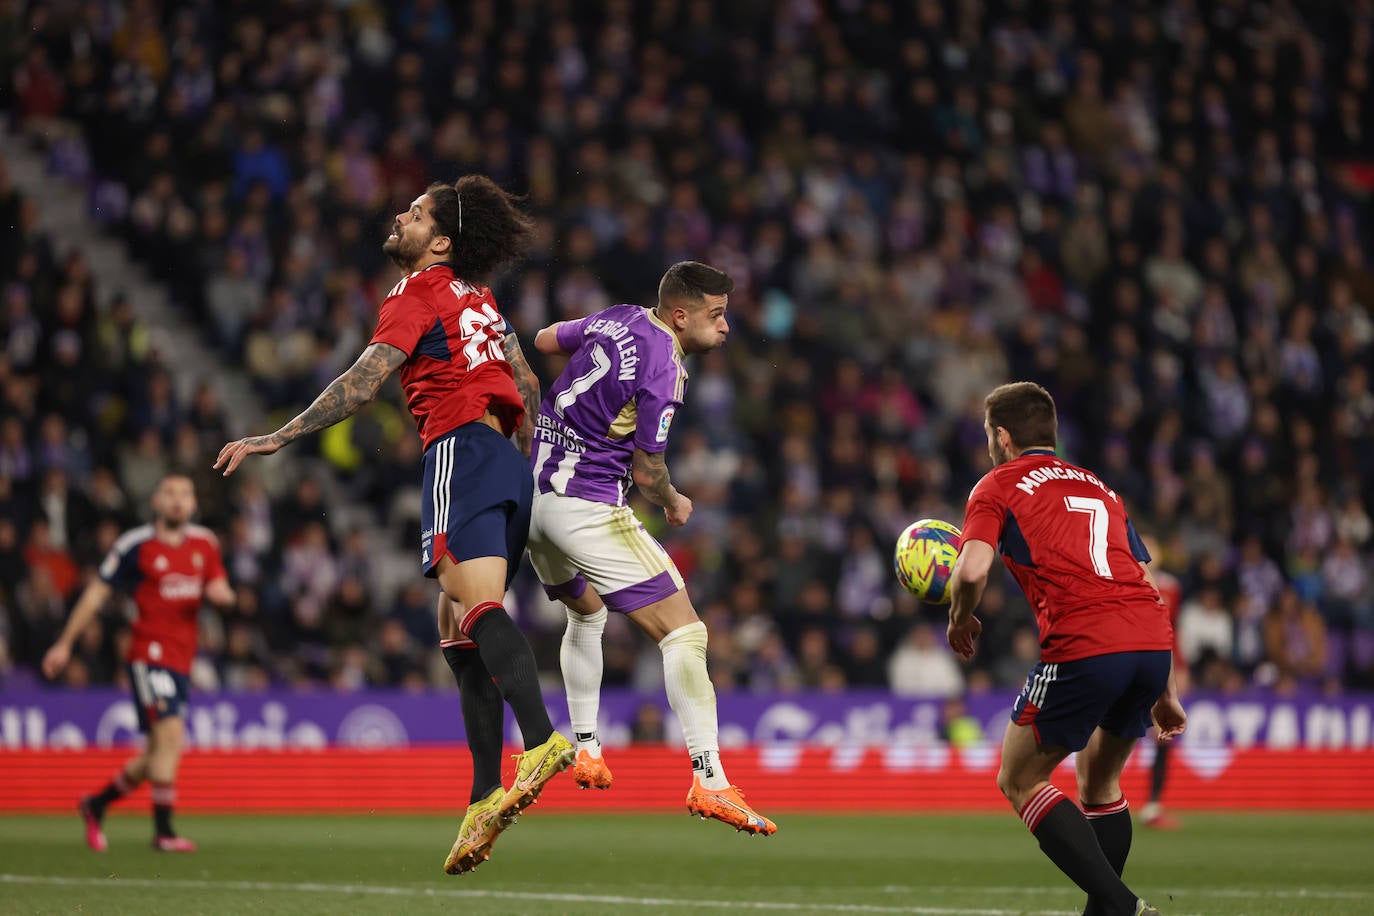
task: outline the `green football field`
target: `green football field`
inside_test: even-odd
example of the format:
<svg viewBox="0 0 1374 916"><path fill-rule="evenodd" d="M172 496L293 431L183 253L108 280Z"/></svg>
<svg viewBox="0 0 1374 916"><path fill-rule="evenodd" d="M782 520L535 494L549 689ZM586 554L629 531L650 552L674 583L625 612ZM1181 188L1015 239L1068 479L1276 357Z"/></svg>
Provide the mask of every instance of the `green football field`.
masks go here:
<svg viewBox="0 0 1374 916"><path fill-rule="evenodd" d="M440 913L543 914L743 912L757 913L1066 914L1080 911L1084 897L1044 859L1018 819L1012 816L781 816L778 836L753 839L714 822L664 814L584 816L534 810L499 840L491 860L469 876L449 877L440 868L458 826L455 817L181 817L178 827L201 845L190 855L158 854L148 847L150 825L146 816L113 816L106 822L111 850L100 856L85 849L77 817L0 817L0 913L235 913L266 914ZM1374 814L1239 816L1188 814L1182 831L1162 833L1137 829L1127 879L1166 914L1374 914Z"/></svg>

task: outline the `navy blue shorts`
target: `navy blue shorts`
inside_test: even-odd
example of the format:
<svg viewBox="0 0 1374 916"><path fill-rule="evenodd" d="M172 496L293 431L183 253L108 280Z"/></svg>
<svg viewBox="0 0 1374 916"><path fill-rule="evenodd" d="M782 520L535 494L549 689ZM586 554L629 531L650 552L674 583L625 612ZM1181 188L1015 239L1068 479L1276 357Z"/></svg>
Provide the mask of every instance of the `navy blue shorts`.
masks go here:
<svg viewBox="0 0 1374 916"><path fill-rule="evenodd" d="M140 732L148 733L153 724L165 718L174 717L185 719L188 706L189 688L189 677L177 671L141 661L133 661L127 666L136 706Z"/></svg>
<svg viewBox="0 0 1374 916"><path fill-rule="evenodd" d="M1169 649L1106 654L1062 663L1039 663L1031 673L1013 708L1011 718L1016 724L1033 727L1038 743L1063 747L1073 751L1082 750L1097 727L1119 737L1138 738L1144 736L1151 724L1150 710L1167 687L1172 653Z"/></svg>
<svg viewBox="0 0 1374 916"><path fill-rule="evenodd" d="M447 556L456 563L483 557L499 556L507 559L507 586L514 577L527 542L533 493L533 475L528 461L511 441L484 423L472 421L437 439L425 452L423 460L421 563L425 576L436 577L439 558Z"/></svg>

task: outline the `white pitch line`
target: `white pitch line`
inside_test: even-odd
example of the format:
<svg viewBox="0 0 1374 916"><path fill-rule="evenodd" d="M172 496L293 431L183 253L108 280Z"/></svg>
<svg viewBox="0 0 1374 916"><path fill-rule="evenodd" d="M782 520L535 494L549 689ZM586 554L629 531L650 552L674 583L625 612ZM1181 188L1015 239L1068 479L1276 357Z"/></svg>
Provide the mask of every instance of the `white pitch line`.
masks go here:
<svg viewBox="0 0 1374 916"><path fill-rule="evenodd" d="M1374 891L1352 890L1348 891L1336 890L1325 891L1300 888L1289 890L1276 890L1228 888L1190 888L1164 888L1163 893L1184 897L1195 897L1257 899L1267 898L1282 899L1304 899L1359 900L1374 899ZM1074 887L978 886L977 890L990 893L1032 895L1082 895L1082 891ZM886 885L881 888L885 893L938 893L968 890L968 887L944 885L916 886Z"/></svg>
<svg viewBox="0 0 1374 916"><path fill-rule="evenodd" d="M174 879L86 878L8 874L0 874L0 884L60 886L96 886L104 888L181 888L185 889L357 894L398 897L522 900L564 903L582 903L652 907L674 906L718 909L811 912L913 914L917 916L1064 916L1066 910L1040 910L840 904L799 903L688 899L557 893L445 889L348 884L298 883Z"/></svg>

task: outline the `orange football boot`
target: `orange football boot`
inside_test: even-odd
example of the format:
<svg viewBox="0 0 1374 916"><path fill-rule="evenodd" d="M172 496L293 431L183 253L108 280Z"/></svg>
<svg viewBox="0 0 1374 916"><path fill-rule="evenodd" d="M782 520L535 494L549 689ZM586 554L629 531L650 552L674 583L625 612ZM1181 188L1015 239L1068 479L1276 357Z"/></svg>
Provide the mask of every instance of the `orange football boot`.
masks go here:
<svg viewBox="0 0 1374 916"><path fill-rule="evenodd" d="M749 834L769 836L775 833L777 828L775 823L754 811L745 803L742 792L733 785L721 790L711 790L703 787L698 777L694 776L692 789L688 793L686 803L689 813L699 815L702 819L714 818Z"/></svg>
<svg viewBox="0 0 1374 916"><path fill-rule="evenodd" d="M574 780L580 789L609 789L612 783L613 777L603 758L591 756L588 750L582 749L577 752L572 770Z"/></svg>

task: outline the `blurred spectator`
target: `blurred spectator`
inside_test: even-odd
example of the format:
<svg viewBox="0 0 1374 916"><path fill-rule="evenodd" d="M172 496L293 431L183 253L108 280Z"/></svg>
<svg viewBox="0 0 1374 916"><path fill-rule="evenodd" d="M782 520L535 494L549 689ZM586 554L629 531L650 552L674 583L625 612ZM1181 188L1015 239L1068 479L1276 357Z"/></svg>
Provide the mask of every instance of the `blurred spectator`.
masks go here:
<svg viewBox="0 0 1374 916"><path fill-rule="evenodd" d="M1235 634L1234 620L1224 601L1221 589L1217 585L1208 583L1202 586L1196 596L1185 600L1180 609L1177 622L1177 636L1180 650L1190 666L1200 665L1206 653L1225 660L1232 659Z"/></svg>
<svg viewBox="0 0 1374 916"><path fill-rule="evenodd" d="M984 742L985 738L981 723L974 717L968 714L960 697L948 697L941 708L940 729L941 738L951 745L962 748L976 746Z"/></svg>
<svg viewBox="0 0 1374 916"><path fill-rule="evenodd" d="M1286 590L1264 621L1264 639L1267 656L1281 675L1300 683L1316 684L1324 672L1327 660L1327 643L1326 628L1319 613L1310 603L1303 602L1293 590Z"/></svg>
<svg viewBox="0 0 1374 916"><path fill-rule="evenodd" d="M964 683L963 675L951 651L937 635L935 628L925 623L918 623L910 630L894 652L889 662L889 684L893 692L900 696L923 696L946 697L956 696L962 692Z"/></svg>
<svg viewBox="0 0 1374 916"><path fill-rule="evenodd" d="M663 743L665 739L665 727L662 710L657 703L645 701L637 706L631 728L630 740L634 743L651 743L656 744Z"/></svg>

